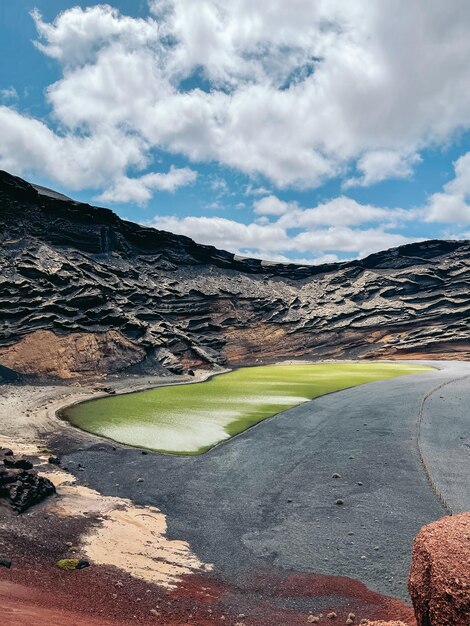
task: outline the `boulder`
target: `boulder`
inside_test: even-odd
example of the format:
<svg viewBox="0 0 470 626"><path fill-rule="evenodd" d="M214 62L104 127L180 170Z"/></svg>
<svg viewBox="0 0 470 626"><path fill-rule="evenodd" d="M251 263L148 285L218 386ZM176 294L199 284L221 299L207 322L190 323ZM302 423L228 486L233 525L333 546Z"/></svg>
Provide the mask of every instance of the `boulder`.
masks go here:
<svg viewBox="0 0 470 626"><path fill-rule="evenodd" d="M418 626L469 626L470 622L470 513L463 513L458 515L446 517L423 527L415 539L413 549L413 555L408 587L413 603Z"/></svg>
<svg viewBox="0 0 470 626"><path fill-rule="evenodd" d="M0 500L4 500L12 509L19 513L23 512L31 506L40 502L50 495L55 494L55 487L49 479L39 476L36 470L33 469L33 464L24 459L17 459L12 455L11 450L2 449L0 452Z"/></svg>

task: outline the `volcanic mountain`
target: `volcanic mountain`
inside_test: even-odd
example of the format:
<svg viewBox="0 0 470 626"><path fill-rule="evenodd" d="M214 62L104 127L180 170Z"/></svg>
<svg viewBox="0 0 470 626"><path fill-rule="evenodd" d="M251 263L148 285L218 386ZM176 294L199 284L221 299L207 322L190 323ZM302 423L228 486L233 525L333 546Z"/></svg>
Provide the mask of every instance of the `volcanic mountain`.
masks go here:
<svg viewBox="0 0 470 626"><path fill-rule="evenodd" d="M42 187L36 186L0 171L0 377L7 378L20 374L44 378L63 378L110 373L124 370L138 372L182 372L191 368L262 363L288 357L347 358L470 358L470 241L432 241L403 246L349 262L312 266L273 263L246 258L196 243L189 238L140 226L121 219L109 210L80 203Z"/></svg>

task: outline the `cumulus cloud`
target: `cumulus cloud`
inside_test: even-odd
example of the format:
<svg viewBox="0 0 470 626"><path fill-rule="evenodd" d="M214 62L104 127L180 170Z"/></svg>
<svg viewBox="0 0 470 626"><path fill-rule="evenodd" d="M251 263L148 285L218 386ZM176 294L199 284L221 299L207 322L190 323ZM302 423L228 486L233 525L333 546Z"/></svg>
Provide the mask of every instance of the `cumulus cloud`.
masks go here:
<svg viewBox="0 0 470 626"><path fill-rule="evenodd" d="M301 209L297 207L291 212L280 215L276 221L271 222L265 214L254 222L246 224L229 219L217 217L194 217L158 216L146 225L188 236L200 243L214 245L238 254L249 255L259 258L284 261L290 258L298 258L298 254L308 254L308 257L303 257L302 262L328 262L338 260L338 253L346 254L347 258L362 257L373 252L419 240L390 230L385 224L379 223L373 227L353 228L361 224L384 221L390 210L359 204L349 198L343 198L342 212L340 207L335 219L334 209L335 201L310 209Z"/></svg>
<svg viewBox="0 0 470 626"><path fill-rule="evenodd" d="M174 192L178 188L189 184L195 181L197 177L197 173L189 168L177 168L171 167L168 173L152 173L136 178L123 177L115 181L114 185L96 198L104 202L135 202L138 204L146 204L151 197L154 190Z"/></svg>
<svg viewBox="0 0 470 626"><path fill-rule="evenodd" d="M389 150L378 150L369 152L362 156L357 163L357 169L362 172L362 176L347 180L344 185L345 187L360 186L368 186L382 181L388 179L408 178L412 176L414 166L421 161L421 157L417 153L409 154L403 154L397 151Z"/></svg>
<svg viewBox="0 0 470 626"><path fill-rule="evenodd" d="M260 225L255 223L245 224L232 220L220 217L191 217L179 218L175 216L158 216L150 223L145 224L160 229L188 236L199 243L211 245L237 253L247 248L265 251L278 251L293 249L284 229L274 224Z"/></svg>
<svg viewBox="0 0 470 626"><path fill-rule="evenodd" d="M470 152L467 153L455 161L454 165L455 173L455 177L444 186L443 192L433 194L429 199L428 203L423 212L425 219L430 222L436 222L464 224L470 223Z"/></svg>
<svg viewBox="0 0 470 626"><path fill-rule="evenodd" d="M374 206L361 204L350 198L342 196L312 208L303 209L299 207L294 207L281 218L280 222L284 227L291 228L300 228L313 227L323 225L347 226L370 222L386 221L394 216L397 212L396 210L380 208Z"/></svg>
<svg viewBox="0 0 470 626"><path fill-rule="evenodd" d="M287 212L291 208L296 207L295 203L288 203L279 199L275 195L270 195L262 198L254 202L253 206L255 214L264 215L281 215Z"/></svg>
<svg viewBox="0 0 470 626"><path fill-rule="evenodd" d="M20 145L25 132L36 134L31 143L43 142L46 134L62 155L66 152L70 173L62 167L53 178L70 187L82 187L87 151L98 152L108 142L110 162L115 164L108 195L126 176L129 167L148 167L152 148L184 155L193 162L216 161L252 176L263 175L278 187L312 188L357 166L358 176L348 184L368 185L392 177L409 177L421 149L470 126L470 64L461 61L470 56L470 14L466 0L455 0L451 5L432 0L425 4L400 0L344 2L340 0L295 0L288 5L281 0L261 0L255 4L246 0L156 0L149 3L152 13L148 18L132 18L105 4L65 10L50 24L36 11L32 13L38 33L37 48L60 64L63 76L46 90L52 114L49 125L19 114L14 127ZM22 169L11 142L2 149L2 159ZM47 159L33 161L36 173L51 176ZM108 166L98 167L98 182L103 178ZM123 159L117 155L124 145Z"/></svg>

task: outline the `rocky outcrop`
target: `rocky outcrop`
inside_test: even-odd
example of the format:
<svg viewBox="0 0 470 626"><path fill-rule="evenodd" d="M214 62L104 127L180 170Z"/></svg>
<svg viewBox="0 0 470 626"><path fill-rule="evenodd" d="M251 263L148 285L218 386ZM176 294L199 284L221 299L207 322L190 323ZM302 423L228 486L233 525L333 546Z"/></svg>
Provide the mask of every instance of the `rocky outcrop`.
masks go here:
<svg viewBox="0 0 470 626"><path fill-rule="evenodd" d="M62 336L56 335L51 331L40 330L25 336L13 345L0 347L0 360L5 366L23 374L31 374L48 377L70 378L76 376L111 372L123 369L141 361L145 356L145 351L120 335L121 334L113 330L100 333L73 333Z"/></svg>
<svg viewBox="0 0 470 626"><path fill-rule="evenodd" d="M412 599L418 626L468 626L470 622L470 513L464 513L459 515L443 518L424 527L417 536L414 543L412 566L409 579L409 591Z"/></svg>
<svg viewBox="0 0 470 626"><path fill-rule="evenodd" d="M11 449L0 448L0 504L5 504L15 511L19 513L40 502L50 495L55 494L55 487L47 478L39 476L36 470L33 469L33 464L24 459L16 459Z"/></svg>
<svg viewBox="0 0 470 626"><path fill-rule="evenodd" d="M469 312L470 242L461 241L429 241L396 248L353 262L315 266L270 263L239 257L173 234L142 227L120 219L109 210L78 203L52 192L46 194L23 181L0 171L0 366L32 374L64 376L115 371L139 364L144 372L159 368L177 372L198 366L212 367L226 362L233 365L304 355L320 357L387 358L423 357L470 358ZM47 365L31 352L46 347ZM73 354L82 343L87 347L78 357Z"/></svg>

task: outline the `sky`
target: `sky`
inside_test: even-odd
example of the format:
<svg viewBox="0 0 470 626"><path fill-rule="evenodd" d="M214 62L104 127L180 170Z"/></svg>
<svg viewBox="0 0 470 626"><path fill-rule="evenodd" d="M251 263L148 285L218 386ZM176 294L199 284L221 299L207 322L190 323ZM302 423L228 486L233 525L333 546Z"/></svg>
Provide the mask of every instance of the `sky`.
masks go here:
<svg viewBox="0 0 470 626"><path fill-rule="evenodd" d="M112 208L119 216L149 226L190 236L195 240L247 256L300 263L318 263L362 257L379 250L429 238L470 238L470 6L467 0L280 0L118 0L108 4L62 0L0 1L0 168L85 202Z"/></svg>

